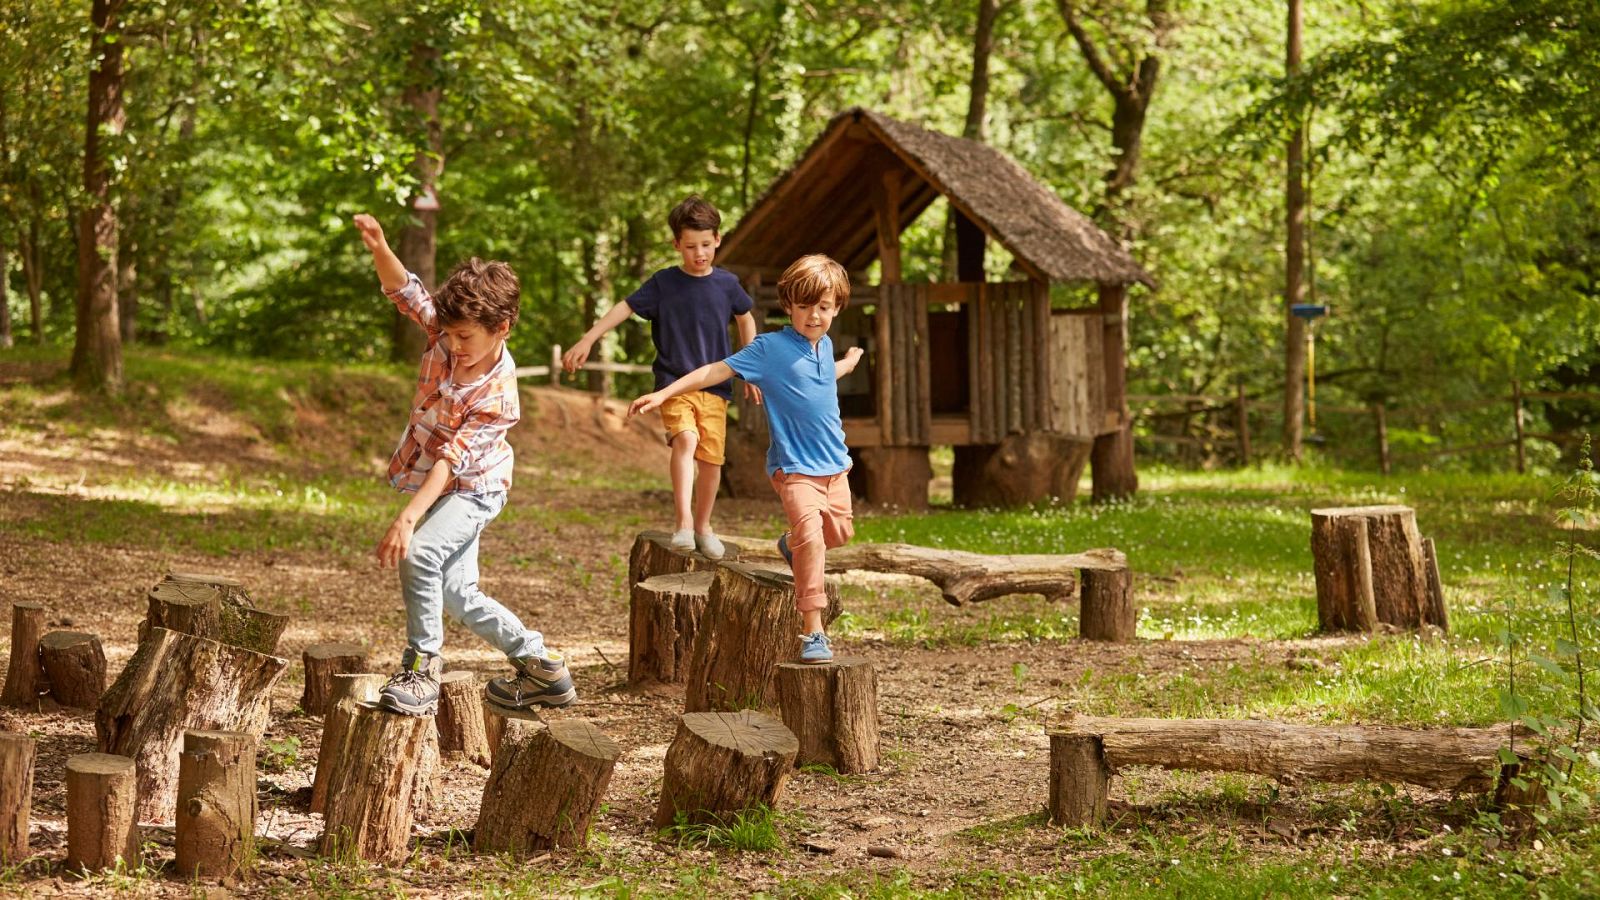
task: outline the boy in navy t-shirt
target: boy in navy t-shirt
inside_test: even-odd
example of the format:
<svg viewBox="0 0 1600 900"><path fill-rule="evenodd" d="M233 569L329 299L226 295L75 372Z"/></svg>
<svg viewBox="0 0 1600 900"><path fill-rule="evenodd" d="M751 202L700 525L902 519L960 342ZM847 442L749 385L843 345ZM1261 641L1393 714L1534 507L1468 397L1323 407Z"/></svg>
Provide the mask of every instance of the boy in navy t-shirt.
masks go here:
<svg viewBox="0 0 1600 900"><path fill-rule="evenodd" d="M824 255L811 255L794 262L776 283L780 302L793 323L781 331L761 334L735 355L702 367L631 404L630 415L657 409L681 395L725 380L735 374L762 391L771 437L766 466L791 528L778 541L779 550L790 563L794 574L797 607L804 620L800 661L825 664L834 657L823 629L825 550L846 544L853 535L853 518L847 475L850 464L838 403L837 380L855 369L863 351L854 347L836 362L828 330L835 316L848 302L849 280L841 265Z"/></svg>
<svg viewBox="0 0 1600 900"><path fill-rule="evenodd" d="M731 352L727 327L730 319L738 324L741 344L747 344L757 336L751 300L736 276L711 264L720 242L720 214L709 202L692 195L672 210L668 219L682 264L658 271L623 302L613 307L562 358L563 369L570 373L582 367L597 339L635 313L652 323L652 338L657 354L653 367L657 391L708 363L726 358ZM661 406L661 415L671 450L670 469L676 520L670 546L685 552L697 550L712 560L722 558L725 549L709 524L725 458L726 414L732 387L726 377ZM760 404L760 390L746 384L747 397Z"/></svg>

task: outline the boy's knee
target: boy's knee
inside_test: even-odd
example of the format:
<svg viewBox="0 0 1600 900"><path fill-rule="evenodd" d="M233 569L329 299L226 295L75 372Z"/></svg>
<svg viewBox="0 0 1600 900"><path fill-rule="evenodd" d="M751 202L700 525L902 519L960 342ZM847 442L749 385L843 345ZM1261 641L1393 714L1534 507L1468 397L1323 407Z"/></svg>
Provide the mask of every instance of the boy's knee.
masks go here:
<svg viewBox="0 0 1600 900"><path fill-rule="evenodd" d="M831 519L824 533L826 546L830 549L846 545L854 538L853 519Z"/></svg>
<svg viewBox="0 0 1600 900"><path fill-rule="evenodd" d="M669 444L675 448L679 448L687 450L692 450L699 446L700 440L698 432L692 429L687 429L677 433L670 438Z"/></svg>

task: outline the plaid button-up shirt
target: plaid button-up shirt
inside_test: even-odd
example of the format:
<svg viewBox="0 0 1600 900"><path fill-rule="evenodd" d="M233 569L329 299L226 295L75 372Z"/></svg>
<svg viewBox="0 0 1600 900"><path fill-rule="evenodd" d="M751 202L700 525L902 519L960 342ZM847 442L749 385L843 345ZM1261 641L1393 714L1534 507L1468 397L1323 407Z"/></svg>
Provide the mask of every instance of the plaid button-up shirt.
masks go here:
<svg viewBox="0 0 1600 900"><path fill-rule="evenodd" d="M468 384L456 384L451 375L455 363L437 321L432 299L415 274L408 273L408 282L398 290L385 292L401 311L424 328L429 339L420 366L408 425L391 459L388 472L391 483L402 492L417 492L437 460L448 462L452 475L444 492L488 493L508 490L512 482L513 452L506 438L507 431L520 419L520 406L515 377L515 365L507 349L490 372Z"/></svg>

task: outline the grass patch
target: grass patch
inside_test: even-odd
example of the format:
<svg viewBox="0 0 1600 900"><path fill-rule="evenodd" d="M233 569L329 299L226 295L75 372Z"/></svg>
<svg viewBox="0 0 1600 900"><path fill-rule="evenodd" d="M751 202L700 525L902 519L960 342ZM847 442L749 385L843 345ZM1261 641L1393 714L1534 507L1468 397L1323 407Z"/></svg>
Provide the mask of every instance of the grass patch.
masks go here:
<svg viewBox="0 0 1600 900"><path fill-rule="evenodd" d="M778 813L762 803L723 817L714 816L710 822L691 822L681 811L673 824L662 830L663 836L683 847L702 849L723 849L744 852L765 852L779 849L784 843Z"/></svg>

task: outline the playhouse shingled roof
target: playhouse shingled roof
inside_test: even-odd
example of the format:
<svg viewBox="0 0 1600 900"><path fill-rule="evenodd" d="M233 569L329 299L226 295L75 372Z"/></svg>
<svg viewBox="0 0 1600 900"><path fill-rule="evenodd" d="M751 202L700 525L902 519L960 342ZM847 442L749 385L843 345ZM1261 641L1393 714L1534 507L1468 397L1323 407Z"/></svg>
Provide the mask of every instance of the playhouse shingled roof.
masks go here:
<svg viewBox="0 0 1600 900"><path fill-rule="evenodd" d="M902 171L900 221L904 228L941 194L1003 247L1033 276L1048 281L1153 284L1150 277L1117 242L1039 182L1006 154L984 143L939 133L859 107L838 114L793 168L779 178L726 237L717 261L725 267L782 268L804 253L826 252L853 271L863 269L878 256L872 195L882 171Z"/></svg>

